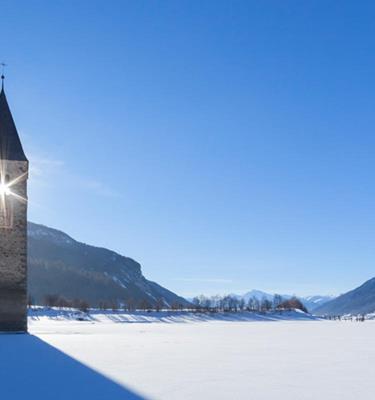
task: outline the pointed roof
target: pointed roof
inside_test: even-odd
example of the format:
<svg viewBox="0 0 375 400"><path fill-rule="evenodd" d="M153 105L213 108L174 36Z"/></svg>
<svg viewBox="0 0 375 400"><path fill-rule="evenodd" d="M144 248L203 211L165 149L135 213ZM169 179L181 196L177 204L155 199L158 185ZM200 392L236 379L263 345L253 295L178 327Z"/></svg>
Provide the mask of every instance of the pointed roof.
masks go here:
<svg viewBox="0 0 375 400"><path fill-rule="evenodd" d="M28 161L24 153L20 139L5 95L4 87L2 87L0 94L0 159L7 160Z"/></svg>

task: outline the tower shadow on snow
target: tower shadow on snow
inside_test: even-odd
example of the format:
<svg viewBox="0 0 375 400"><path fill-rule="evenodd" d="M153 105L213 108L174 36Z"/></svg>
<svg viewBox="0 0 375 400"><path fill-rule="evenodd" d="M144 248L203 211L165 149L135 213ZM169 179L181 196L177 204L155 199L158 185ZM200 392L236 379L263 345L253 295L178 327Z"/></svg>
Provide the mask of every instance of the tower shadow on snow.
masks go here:
<svg viewBox="0 0 375 400"><path fill-rule="evenodd" d="M5 334L0 336L0 398L16 400L22 399L41 400L145 400L145 398L118 384L36 337L28 334L16 335Z"/></svg>

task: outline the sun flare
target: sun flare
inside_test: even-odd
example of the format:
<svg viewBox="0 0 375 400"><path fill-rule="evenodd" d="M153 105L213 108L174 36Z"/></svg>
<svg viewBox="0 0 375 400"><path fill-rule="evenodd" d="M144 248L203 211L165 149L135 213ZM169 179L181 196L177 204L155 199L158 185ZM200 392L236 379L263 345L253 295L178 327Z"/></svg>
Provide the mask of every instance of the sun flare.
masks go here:
<svg viewBox="0 0 375 400"><path fill-rule="evenodd" d="M3 183L0 183L0 196L7 195L7 196L11 194L11 191L8 185Z"/></svg>
<svg viewBox="0 0 375 400"><path fill-rule="evenodd" d="M0 197L2 201L1 202L0 206L5 203L5 197L10 196L12 196L19 200L23 202L27 202L27 200L22 196L14 192L11 188L18 183L23 180L27 178L27 173L24 173L16 177L16 178L9 182L7 182L5 178L5 174L3 173L4 174L0 174Z"/></svg>

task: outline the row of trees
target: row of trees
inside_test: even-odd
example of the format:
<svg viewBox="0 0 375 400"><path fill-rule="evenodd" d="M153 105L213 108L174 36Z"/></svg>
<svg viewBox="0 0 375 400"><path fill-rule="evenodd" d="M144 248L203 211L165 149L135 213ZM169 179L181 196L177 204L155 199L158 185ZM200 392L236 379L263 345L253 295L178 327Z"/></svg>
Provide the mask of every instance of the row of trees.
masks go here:
<svg viewBox="0 0 375 400"><path fill-rule="evenodd" d="M359 314L357 315L344 316L338 315L327 315L322 317L325 319L329 320L342 321L340 320L348 321L365 322L366 318L366 314Z"/></svg>
<svg viewBox="0 0 375 400"><path fill-rule="evenodd" d="M49 307L70 308L75 308L84 312L87 312L90 306L90 305L87 301L80 299L75 299L69 300L59 295L55 294L49 294L44 297L44 305ZM33 302L29 300L29 306L31 306Z"/></svg>
<svg viewBox="0 0 375 400"><path fill-rule="evenodd" d="M307 313L307 310L301 301L296 296L289 299L285 299L281 295L275 294L272 300L265 297L259 300L258 298L254 296L249 298L247 302L244 299L229 295L225 296L215 296L207 297L203 295L193 298L193 304L195 309L200 311L221 312L238 312L242 311L261 312L265 312L279 310L284 310L299 309Z"/></svg>
<svg viewBox="0 0 375 400"><path fill-rule="evenodd" d="M90 308L98 308L101 310L111 310L115 311L119 310L130 311L142 310L159 311L166 308L174 310L180 310L184 309L184 305L176 302L170 305L166 305L165 301L161 298L156 299L154 303L149 302L147 299L135 300L131 298L122 301L108 300L102 300L95 304L91 304L85 300L79 299L67 299L64 297L57 294L48 294L43 298L42 305L49 307L68 308L75 308L85 312ZM31 306L35 304L32 297L29 295L28 305Z"/></svg>
<svg viewBox="0 0 375 400"><path fill-rule="evenodd" d="M112 301L99 301L99 309L104 310L110 309L116 311L114 310L134 311L138 310L147 311L160 311L164 309L179 310L187 309L184 305L180 303L174 302L168 306L162 298L158 298L153 304L146 299L137 300L131 299L126 299L120 302Z"/></svg>
<svg viewBox="0 0 375 400"><path fill-rule="evenodd" d="M294 297L286 299L276 293L272 300L265 297L260 300L254 296L250 298L246 303L244 299L229 295L225 296L215 296L207 297L203 295L194 298L190 307L187 307L179 303L174 303L168 306L162 298L157 299L153 304L146 299L139 300L129 299L124 299L124 301L101 301L92 305L87 301L80 299L67 299L62 296L55 294L49 294L44 297L43 305L48 307L71 308L75 308L85 312L91 307L97 307L102 310L122 310L131 312L136 310L151 311L159 311L163 309L179 310L188 309L199 312L240 312L244 311L257 312L266 312L280 310L284 310L299 309L307 313L307 310L298 298ZM34 304L33 300L29 296L29 306Z"/></svg>

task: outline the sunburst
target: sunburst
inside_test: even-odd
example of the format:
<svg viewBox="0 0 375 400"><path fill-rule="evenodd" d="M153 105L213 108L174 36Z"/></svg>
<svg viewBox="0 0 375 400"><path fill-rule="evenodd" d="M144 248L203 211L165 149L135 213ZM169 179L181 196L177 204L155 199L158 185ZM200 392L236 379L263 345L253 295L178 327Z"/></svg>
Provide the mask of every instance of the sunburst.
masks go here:
<svg viewBox="0 0 375 400"><path fill-rule="evenodd" d="M27 199L13 191L12 187L23 180L27 178L27 172L20 175L15 178L11 181L10 182L6 182L5 174L0 172L0 203L3 208L5 208L6 201L6 197L11 196L21 201L26 203Z"/></svg>

